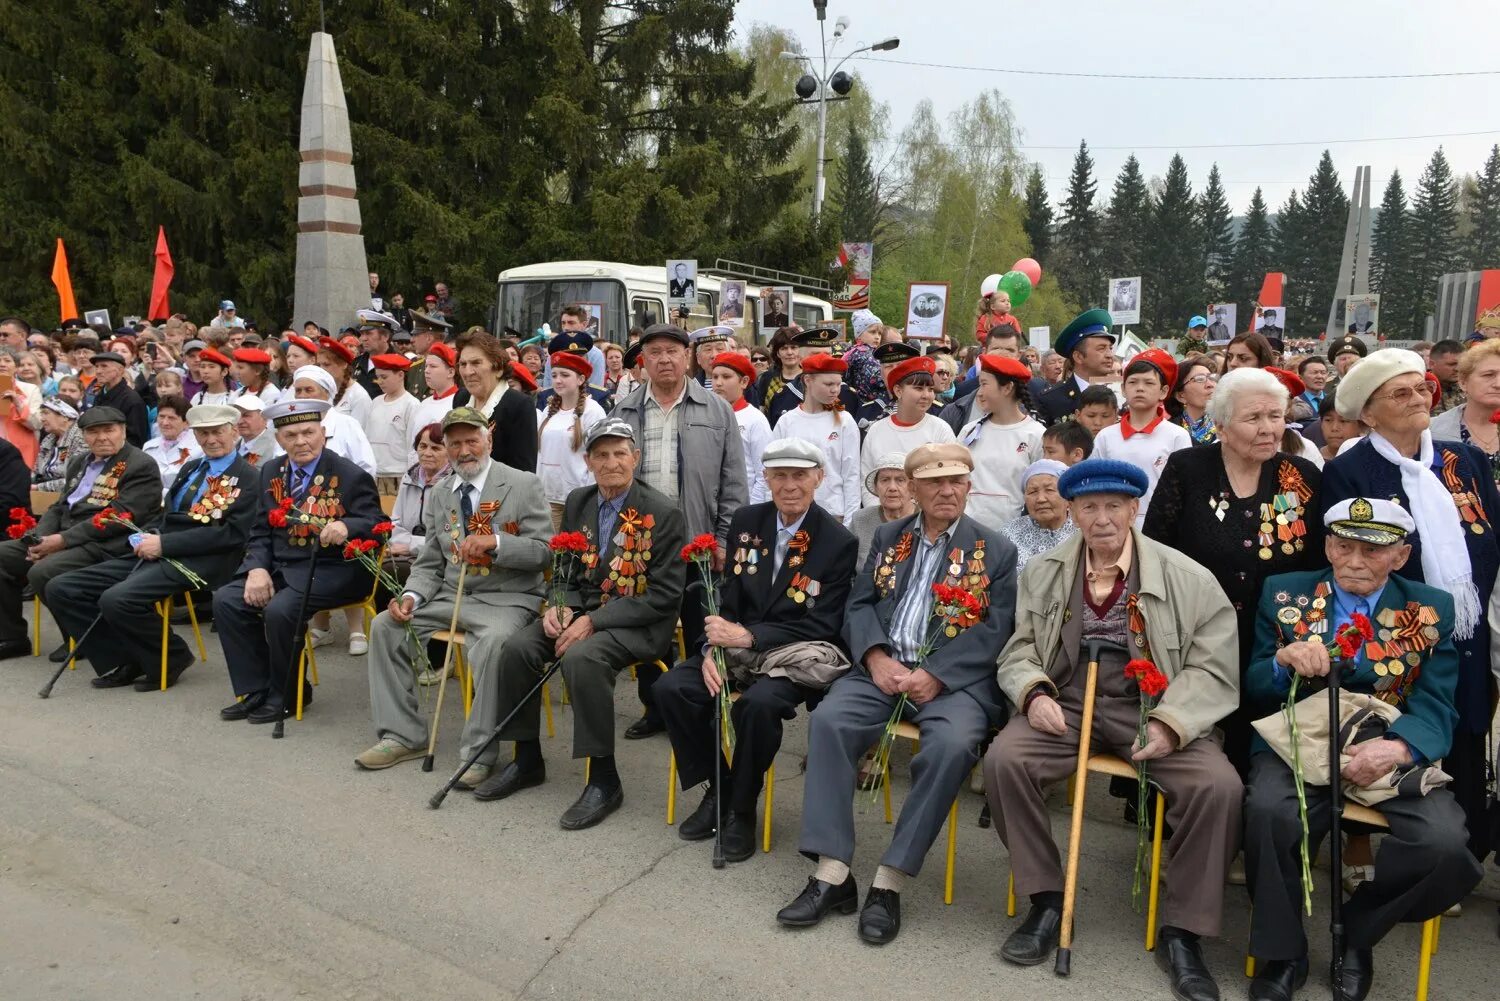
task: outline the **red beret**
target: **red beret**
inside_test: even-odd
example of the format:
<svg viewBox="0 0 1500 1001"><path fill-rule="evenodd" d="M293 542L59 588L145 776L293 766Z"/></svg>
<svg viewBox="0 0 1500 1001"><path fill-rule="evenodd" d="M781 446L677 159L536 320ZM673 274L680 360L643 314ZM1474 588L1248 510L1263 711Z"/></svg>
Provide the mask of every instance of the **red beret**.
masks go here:
<svg viewBox="0 0 1500 1001"><path fill-rule="evenodd" d="M1432 408L1437 407L1441 402L1443 393L1441 383L1436 375L1430 371L1424 373L1424 381L1427 383L1432 396Z"/></svg>
<svg viewBox="0 0 1500 1001"><path fill-rule="evenodd" d="M996 354L981 354L978 359L979 368L1001 378L1014 378L1029 381L1032 377L1032 373L1029 367L1018 359Z"/></svg>
<svg viewBox="0 0 1500 1001"><path fill-rule="evenodd" d="M710 367L725 367L731 369L739 375L754 381L758 375L751 360L745 355L732 351L725 351L715 356Z"/></svg>
<svg viewBox="0 0 1500 1001"><path fill-rule="evenodd" d="M294 334L289 334L286 339L289 344L294 345L311 355L316 355L318 349L318 345L308 338Z"/></svg>
<svg viewBox="0 0 1500 1001"><path fill-rule="evenodd" d="M371 361L377 369L392 371L404 371L410 368L411 362L404 355L392 353L371 356Z"/></svg>
<svg viewBox="0 0 1500 1001"><path fill-rule="evenodd" d="M802 370L804 374L842 374L846 372L847 365L842 358L837 358L826 352L817 352L802 360Z"/></svg>
<svg viewBox="0 0 1500 1001"><path fill-rule="evenodd" d="M318 346L343 359L347 364L352 364L355 358L355 353L345 345L331 337L323 336L318 339Z"/></svg>
<svg viewBox="0 0 1500 1001"><path fill-rule="evenodd" d="M551 354L550 361L553 368L563 368L568 369L586 378L592 375L593 368L586 356L564 351L559 351Z"/></svg>
<svg viewBox="0 0 1500 1001"><path fill-rule="evenodd" d="M518 362L510 362L509 376L515 379L529 392L535 393L539 388L535 378L525 366Z"/></svg>
<svg viewBox="0 0 1500 1001"><path fill-rule="evenodd" d="M457 361L457 354L455 350L450 344L439 342L431 345L428 349L427 354L436 354L445 361L450 368L456 367Z"/></svg>
<svg viewBox="0 0 1500 1001"><path fill-rule="evenodd" d="M1304 393L1306 389L1305 382L1296 374L1288 370L1274 367L1266 367L1265 371L1275 377L1287 390L1293 398Z"/></svg>
<svg viewBox="0 0 1500 1001"><path fill-rule="evenodd" d="M205 348L200 352L199 357L200 362L205 361L221 365L226 369L231 367L232 363L230 359L215 349L209 348Z"/></svg>
<svg viewBox="0 0 1500 1001"><path fill-rule="evenodd" d="M902 361L892 368L888 374L886 379L888 391L894 392L895 386L905 379L915 374L924 373L930 376L935 374L936 366L934 359L929 356L920 356Z"/></svg>
<svg viewBox="0 0 1500 1001"><path fill-rule="evenodd" d="M1166 386L1170 388L1175 385L1178 371L1177 363L1168 352L1157 348L1151 348L1136 355L1130 359L1130 363L1144 361L1159 371Z"/></svg>
<svg viewBox="0 0 1500 1001"><path fill-rule="evenodd" d="M272 356L266 351L254 348L238 348L233 353L233 360L253 364L261 364L270 365Z"/></svg>

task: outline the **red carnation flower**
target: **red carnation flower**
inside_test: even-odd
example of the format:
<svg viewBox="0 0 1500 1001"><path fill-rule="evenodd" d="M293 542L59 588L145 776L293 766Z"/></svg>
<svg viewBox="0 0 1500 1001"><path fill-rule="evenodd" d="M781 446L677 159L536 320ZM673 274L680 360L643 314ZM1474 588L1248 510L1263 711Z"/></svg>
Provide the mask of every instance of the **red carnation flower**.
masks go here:
<svg viewBox="0 0 1500 1001"><path fill-rule="evenodd" d="M1372 640L1374 636L1373 626L1368 617L1362 614L1356 613L1352 615L1349 627L1357 632L1361 638L1367 641Z"/></svg>
<svg viewBox="0 0 1500 1001"><path fill-rule="evenodd" d="M713 535L705 533L696 537L681 550L681 558L685 561L697 561L711 559L716 550L716 542Z"/></svg>
<svg viewBox="0 0 1500 1001"><path fill-rule="evenodd" d="M96 530L103 530L109 522L115 515L114 509L107 507L98 512L92 517L91 522L93 526Z"/></svg>
<svg viewBox="0 0 1500 1001"><path fill-rule="evenodd" d="M372 529L372 534L376 536L388 536L393 533L394 527L393 522L387 520L375 524Z"/></svg>

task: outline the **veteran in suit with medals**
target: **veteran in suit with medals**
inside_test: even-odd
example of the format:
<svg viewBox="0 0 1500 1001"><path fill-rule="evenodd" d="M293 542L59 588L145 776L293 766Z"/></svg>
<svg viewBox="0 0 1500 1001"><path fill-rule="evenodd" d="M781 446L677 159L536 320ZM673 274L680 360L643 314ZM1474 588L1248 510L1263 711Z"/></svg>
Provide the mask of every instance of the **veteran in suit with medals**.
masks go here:
<svg viewBox="0 0 1500 1001"><path fill-rule="evenodd" d="M859 757L880 739L888 721L904 696L903 714L921 729L920 751L912 759L912 785L859 917L859 937L875 945L893 941L900 929L900 893L907 879L918 874L959 790L977 760L980 741L1003 717L1002 699L994 675L995 657L1010 633L1016 596L1016 548L1006 537L964 515L973 461L967 447L929 442L909 452L905 464L919 513L878 527L866 562L854 582L844 625L844 640L857 668L840 678L810 717L808 762L799 850L818 864L802 893L776 916L785 927L806 927L818 923L831 909L849 913L857 906L857 887L849 867L855 846L853 794ZM973 609L935 622L937 584L972 594Z"/></svg>
<svg viewBox="0 0 1500 1001"><path fill-rule="evenodd" d="M372 717L379 742L355 758L358 766L375 771L424 754L429 733L416 701L414 655L407 624L424 646L434 632L450 627L455 601L460 601L458 626L464 631L466 658L474 673L474 702L461 739L460 758L466 761L497 723L499 656L503 643L534 620L543 597L542 572L548 562L549 509L538 477L492 459L488 418L470 406L451 410L442 420L443 440L453 472L432 489L423 517L426 538L400 596L374 620L368 666ZM488 777L495 755L493 748L460 778L461 787L472 788ZM456 596L462 561L468 564L461 601Z"/></svg>
<svg viewBox="0 0 1500 1001"><path fill-rule="evenodd" d="M248 548L234 578L214 593L214 616L237 701L220 711L221 718L268 724L284 717L293 694L281 691L295 647L302 639L304 623L296 620L306 592L308 613L363 601L373 585L368 572L356 562L342 560L341 547L351 538L370 535L376 523L385 520L372 476L351 461L325 447L326 435L321 421L331 404L318 399L293 399L265 408L277 431L277 441L286 453L261 468ZM316 576L312 572L313 547L320 547Z"/></svg>
<svg viewBox="0 0 1500 1001"><path fill-rule="evenodd" d="M50 584L61 575L129 552L129 528L117 521L95 523L97 516L107 508L126 515L138 525L152 522L161 510L161 478L157 461L127 441L126 417L113 407L96 405L77 419L89 451L70 458L59 497L41 516L28 534L0 542L0 659L30 654L22 608L22 591L27 588L51 608ZM66 641L52 655L58 664L68 657ZM67 629L59 619L59 629Z"/></svg>
<svg viewBox="0 0 1500 1001"><path fill-rule="evenodd" d="M132 684L138 692L158 690L162 679L154 669L159 662L162 635L155 603L187 591L211 592L230 577L243 556L257 502L258 471L237 452L239 409L225 405L200 405L189 410L185 418L203 454L183 466L166 492L167 507L155 529L129 535L131 553L64 574L51 584L49 591L56 599L54 613L68 635L82 636L97 615L101 618L78 654L89 659L99 677L91 683L98 688L114 688ZM173 685L195 658L179 634L168 631L167 686ZM184 568L202 580L199 587L182 574Z"/></svg>
<svg viewBox="0 0 1500 1001"><path fill-rule="evenodd" d="M1365 1001L1373 981L1373 946L1400 922L1419 922L1443 913L1477 885L1483 872L1466 847L1465 817L1453 794L1431 774L1451 749L1458 713L1455 703L1460 661L1454 637L1454 599L1448 592L1398 574L1413 552L1407 540L1418 524L1403 507L1386 499L1355 497L1331 505L1324 516L1329 569L1279 575L1266 580L1259 605L1254 654L1247 671L1246 703L1254 716L1274 716L1284 709L1293 676L1300 676L1299 689L1319 684L1333 667L1328 649L1350 625L1367 627L1369 638L1348 643L1354 654L1340 684L1346 693L1364 693L1398 710L1389 721L1344 749L1344 793L1377 809L1389 823L1369 879L1359 883L1341 910L1346 933L1341 995L1349 1001ZM1307 941L1302 924L1301 822L1293 772L1257 734L1245 802L1246 882L1253 902L1249 952L1260 961L1248 995L1255 1001L1289 1001L1308 977ZM1330 825L1329 786L1305 784L1308 851L1314 857ZM1327 692L1320 691L1297 702L1300 712L1329 716ZM1387 798L1374 802L1362 792L1387 789Z"/></svg>
<svg viewBox="0 0 1500 1001"><path fill-rule="evenodd" d="M723 849L728 862L744 861L754 852L756 806L764 775L780 747L784 721L793 718L799 704L815 705L824 690L851 666L840 636L857 553L857 539L813 499L823 478L824 454L815 443L788 437L768 444L761 461L772 501L739 508L731 521L728 537L729 556L717 615L706 617L703 645L661 678L654 691L677 757L678 777L683 788L709 782L702 804L678 827L681 839L695 841L712 837L720 807L724 818ZM714 786L714 702L720 688L720 673L709 648L720 650L737 698L729 713L736 739L732 759L724 769L722 789Z"/></svg>
<svg viewBox="0 0 1500 1001"><path fill-rule="evenodd" d="M589 780L579 798L560 818L563 829L576 830L596 825L623 803L623 790L614 759L615 722L614 689L616 673L635 662L641 671L654 670L650 662L664 656L672 640L687 571L679 555L686 541L682 512L672 500L633 476L640 456L631 425L613 417L593 425L584 443L586 461L596 483L574 490L566 501L561 523L563 533L583 533L589 544L580 559L569 562L558 588L562 604L548 606L540 619L509 638L498 655L499 694L494 713L497 720L521 705L548 664L558 661L570 694L575 719L573 758L590 758ZM539 739L540 698L534 696L498 736L516 743L515 758L475 789L476 799L501 799L546 780Z"/></svg>

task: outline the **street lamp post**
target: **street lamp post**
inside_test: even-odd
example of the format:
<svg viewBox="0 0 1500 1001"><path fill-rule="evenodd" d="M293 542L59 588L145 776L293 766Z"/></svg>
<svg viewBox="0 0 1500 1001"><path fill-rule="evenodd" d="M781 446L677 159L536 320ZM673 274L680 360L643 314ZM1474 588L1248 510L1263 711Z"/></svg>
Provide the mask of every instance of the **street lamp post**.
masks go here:
<svg viewBox="0 0 1500 1001"><path fill-rule="evenodd" d="M803 104L816 101L818 108L817 151L812 215L815 224L820 216L825 193L825 158L828 91L831 87L841 100L852 89L853 77L839 71L846 61L862 52L895 50L900 44L899 38L892 36L870 45L864 45L844 55L829 72L828 64L830 49L825 30L827 0L813 0L819 25L821 50L820 74L806 73L797 82L796 91ZM836 20L834 36L834 49L850 25L849 18L841 17ZM783 51L780 58L805 62L811 70L812 59L808 56Z"/></svg>

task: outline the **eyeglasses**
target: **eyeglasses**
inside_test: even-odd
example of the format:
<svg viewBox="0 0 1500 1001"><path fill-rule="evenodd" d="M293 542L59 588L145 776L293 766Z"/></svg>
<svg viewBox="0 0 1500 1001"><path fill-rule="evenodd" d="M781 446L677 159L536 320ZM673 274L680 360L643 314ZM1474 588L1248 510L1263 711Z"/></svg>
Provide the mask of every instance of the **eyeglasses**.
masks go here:
<svg viewBox="0 0 1500 1001"><path fill-rule="evenodd" d="M1389 393L1371 397L1371 401L1388 399L1400 406L1409 405L1415 399L1429 400L1431 395L1425 384L1420 386L1399 388Z"/></svg>
<svg viewBox="0 0 1500 1001"><path fill-rule="evenodd" d="M1189 377L1185 382L1188 384L1195 384L1199 385L1213 383L1217 382L1214 377L1205 373Z"/></svg>

